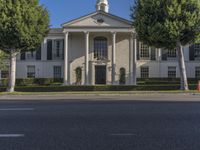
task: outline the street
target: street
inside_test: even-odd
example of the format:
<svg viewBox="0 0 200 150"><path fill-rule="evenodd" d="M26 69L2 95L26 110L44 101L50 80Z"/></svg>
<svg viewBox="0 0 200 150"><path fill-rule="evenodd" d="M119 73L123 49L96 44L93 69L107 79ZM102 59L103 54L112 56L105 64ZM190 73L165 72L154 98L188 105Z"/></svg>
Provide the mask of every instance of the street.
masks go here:
<svg viewBox="0 0 200 150"><path fill-rule="evenodd" d="M0 103L0 149L3 150L200 150L200 102L176 102L144 101L108 100L99 98L98 101L83 100L79 99L73 100L30 101L24 101L17 100L13 101L1 100Z"/></svg>

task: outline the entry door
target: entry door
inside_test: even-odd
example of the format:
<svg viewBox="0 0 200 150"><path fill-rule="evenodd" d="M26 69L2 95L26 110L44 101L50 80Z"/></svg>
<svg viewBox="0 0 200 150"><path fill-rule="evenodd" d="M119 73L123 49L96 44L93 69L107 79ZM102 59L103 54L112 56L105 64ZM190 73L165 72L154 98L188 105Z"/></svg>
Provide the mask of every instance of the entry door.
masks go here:
<svg viewBox="0 0 200 150"><path fill-rule="evenodd" d="M95 84L106 84L106 66L95 66Z"/></svg>

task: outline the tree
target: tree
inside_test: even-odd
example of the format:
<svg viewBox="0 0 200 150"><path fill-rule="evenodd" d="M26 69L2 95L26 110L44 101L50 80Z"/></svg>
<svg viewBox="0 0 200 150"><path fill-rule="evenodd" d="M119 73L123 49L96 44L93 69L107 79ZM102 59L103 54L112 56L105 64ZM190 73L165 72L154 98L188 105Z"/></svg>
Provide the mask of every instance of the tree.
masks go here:
<svg viewBox="0 0 200 150"><path fill-rule="evenodd" d="M180 71L181 81L181 90L188 90L188 85L185 64L183 50L183 46L193 43L199 39L200 35L200 3L196 0L136 0L135 4L132 8L132 13L131 15L134 23L133 24L137 33L139 40L150 46L154 46L158 48L175 49L176 47L178 54L178 59Z"/></svg>
<svg viewBox="0 0 200 150"><path fill-rule="evenodd" d="M17 54L35 49L42 41L45 36L48 32L49 24L49 18L48 11L42 6L40 6L38 0L0 0L0 49L9 54L10 65L9 78L9 84L8 91L13 93L15 85L16 63L16 58Z"/></svg>
<svg viewBox="0 0 200 150"><path fill-rule="evenodd" d="M4 70L7 69L7 63L8 55L4 52L1 50L0 51L0 70Z"/></svg>

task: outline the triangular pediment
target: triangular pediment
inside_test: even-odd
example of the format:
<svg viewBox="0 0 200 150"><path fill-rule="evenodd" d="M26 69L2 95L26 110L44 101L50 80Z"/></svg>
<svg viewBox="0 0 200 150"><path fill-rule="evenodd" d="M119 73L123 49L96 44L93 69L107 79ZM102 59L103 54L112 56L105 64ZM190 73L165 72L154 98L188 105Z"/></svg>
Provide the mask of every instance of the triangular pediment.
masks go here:
<svg viewBox="0 0 200 150"><path fill-rule="evenodd" d="M63 27L113 27L126 28L130 28L132 26L132 22L127 20L111 14L100 11L98 12L96 12L71 21L66 23L62 24Z"/></svg>

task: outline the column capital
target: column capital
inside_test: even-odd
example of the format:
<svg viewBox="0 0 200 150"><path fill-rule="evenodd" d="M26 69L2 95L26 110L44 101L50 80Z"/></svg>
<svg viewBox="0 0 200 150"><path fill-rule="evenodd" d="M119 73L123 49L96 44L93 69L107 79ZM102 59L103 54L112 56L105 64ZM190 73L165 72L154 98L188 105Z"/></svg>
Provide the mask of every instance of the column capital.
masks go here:
<svg viewBox="0 0 200 150"><path fill-rule="evenodd" d="M136 33L132 32L130 32L130 35L132 39L137 39L137 37Z"/></svg>
<svg viewBox="0 0 200 150"><path fill-rule="evenodd" d="M111 30L112 35L116 35L117 33L118 32L112 31Z"/></svg>
<svg viewBox="0 0 200 150"><path fill-rule="evenodd" d="M63 32L64 34L68 34L69 32L70 31L66 31L64 28Z"/></svg>
<svg viewBox="0 0 200 150"><path fill-rule="evenodd" d="M69 32L64 32L65 37L68 37L69 36Z"/></svg>
<svg viewBox="0 0 200 150"><path fill-rule="evenodd" d="M84 31L84 34L89 35L90 32L88 31Z"/></svg>

